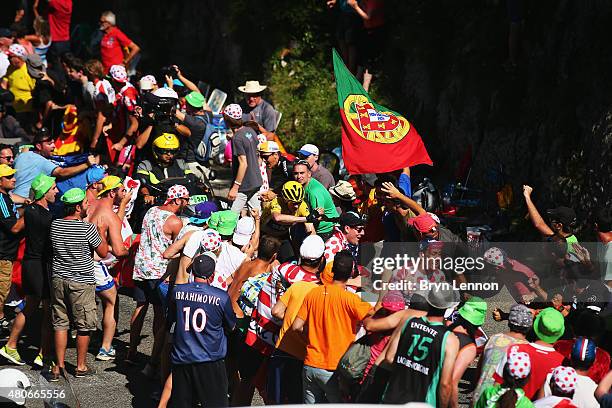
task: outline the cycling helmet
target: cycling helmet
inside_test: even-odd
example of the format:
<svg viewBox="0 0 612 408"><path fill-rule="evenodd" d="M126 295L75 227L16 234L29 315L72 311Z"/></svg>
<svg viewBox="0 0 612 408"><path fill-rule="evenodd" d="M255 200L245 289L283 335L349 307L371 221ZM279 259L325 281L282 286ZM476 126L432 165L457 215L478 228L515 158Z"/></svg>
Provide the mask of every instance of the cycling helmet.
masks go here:
<svg viewBox="0 0 612 408"><path fill-rule="evenodd" d="M282 186L281 196L287 201L298 203L302 202L304 199L304 190L301 184L295 181L288 181Z"/></svg>

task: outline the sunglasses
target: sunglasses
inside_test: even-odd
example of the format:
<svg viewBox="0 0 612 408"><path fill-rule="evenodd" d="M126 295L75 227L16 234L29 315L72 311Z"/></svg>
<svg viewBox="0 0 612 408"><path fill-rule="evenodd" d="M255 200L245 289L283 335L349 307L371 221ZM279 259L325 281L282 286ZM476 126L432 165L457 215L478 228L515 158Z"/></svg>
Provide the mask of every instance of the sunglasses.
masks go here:
<svg viewBox="0 0 612 408"><path fill-rule="evenodd" d="M169 155L175 155L177 151L176 150L164 149L163 150L159 150L159 154L162 155L166 154Z"/></svg>
<svg viewBox="0 0 612 408"><path fill-rule="evenodd" d="M10 160L14 160L14 156L0 156L0 159Z"/></svg>
<svg viewBox="0 0 612 408"><path fill-rule="evenodd" d="M363 232L365 231L365 227L363 226L357 226L355 227L350 227L353 229L357 231L358 232Z"/></svg>

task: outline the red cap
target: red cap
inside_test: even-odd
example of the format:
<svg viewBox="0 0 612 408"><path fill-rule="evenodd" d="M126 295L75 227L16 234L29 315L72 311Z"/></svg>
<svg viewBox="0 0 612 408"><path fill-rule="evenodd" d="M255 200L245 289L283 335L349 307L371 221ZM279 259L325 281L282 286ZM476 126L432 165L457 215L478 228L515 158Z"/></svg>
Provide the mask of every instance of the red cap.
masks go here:
<svg viewBox="0 0 612 408"><path fill-rule="evenodd" d="M432 230L432 228L436 227L437 225L436 221L429 214L425 213L415 217L408 219L408 224L416 229L422 233L428 232Z"/></svg>

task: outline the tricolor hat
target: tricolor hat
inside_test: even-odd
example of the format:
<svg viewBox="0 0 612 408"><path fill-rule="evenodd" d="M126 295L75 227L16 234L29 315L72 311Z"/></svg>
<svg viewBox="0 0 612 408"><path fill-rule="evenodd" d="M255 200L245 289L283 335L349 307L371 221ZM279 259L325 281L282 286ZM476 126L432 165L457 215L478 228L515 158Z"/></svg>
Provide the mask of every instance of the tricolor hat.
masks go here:
<svg viewBox="0 0 612 408"><path fill-rule="evenodd" d="M507 358L507 369L511 376L517 379L523 379L528 377L530 373L531 369L531 363L530 358L528 354L524 352L511 352Z"/></svg>
<svg viewBox="0 0 612 408"><path fill-rule="evenodd" d="M584 363L587 365L591 365L595 361L597 348L595 342L587 338L583 337L578 337L574 343L571 354L572 361L579 361Z"/></svg>
<svg viewBox="0 0 612 408"><path fill-rule="evenodd" d="M201 247L206 251L213 252L218 249L221 245L222 239L220 235L216 230L212 229L208 229L204 231L204 234L201 241Z"/></svg>
<svg viewBox="0 0 612 408"><path fill-rule="evenodd" d="M571 367L559 366L553 370L552 375L552 380L559 389L565 394L569 394L575 391L577 384L577 375L575 369Z"/></svg>
<svg viewBox="0 0 612 408"><path fill-rule="evenodd" d="M110 68L109 72L111 76L114 80L118 82L123 83L127 82L128 78L127 72L124 66L122 65L114 65Z"/></svg>
<svg viewBox="0 0 612 408"><path fill-rule="evenodd" d="M10 56L14 56L18 57L22 59L25 59L27 55L27 50L22 45L18 44L13 44L9 46L7 53Z"/></svg>
<svg viewBox="0 0 612 408"><path fill-rule="evenodd" d="M242 113L243 115L242 108L237 104L231 104L227 106L226 106L224 110L223 109L223 114L233 119L238 120L242 119Z"/></svg>
<svg viewBox="0 0 612 408"><path fill-rule="evenodd" d="M171 187L170 187L167 194L167 198L164 203L164 205L166 205L173 200L179 198L184 198L188 199L189 197L189 193L188 189L184 186L176 184Z"/></svg>

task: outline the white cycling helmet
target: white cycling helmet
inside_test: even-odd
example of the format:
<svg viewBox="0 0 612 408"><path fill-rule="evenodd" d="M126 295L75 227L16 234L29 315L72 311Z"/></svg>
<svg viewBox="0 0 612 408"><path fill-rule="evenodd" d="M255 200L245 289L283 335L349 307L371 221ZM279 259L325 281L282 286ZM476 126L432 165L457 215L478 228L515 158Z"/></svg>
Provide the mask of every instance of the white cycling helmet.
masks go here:
<svg viewBox="0 0 612 408"><path fill-rule="evenodd" d="M0 370L0 403L4 402L11 401L18 405L25 405L26 397L18 392L27 390L31 387L31 383L28 377L22 372L13 368L8 368ZM8 396L10 392L12 395Z"/></svg>

